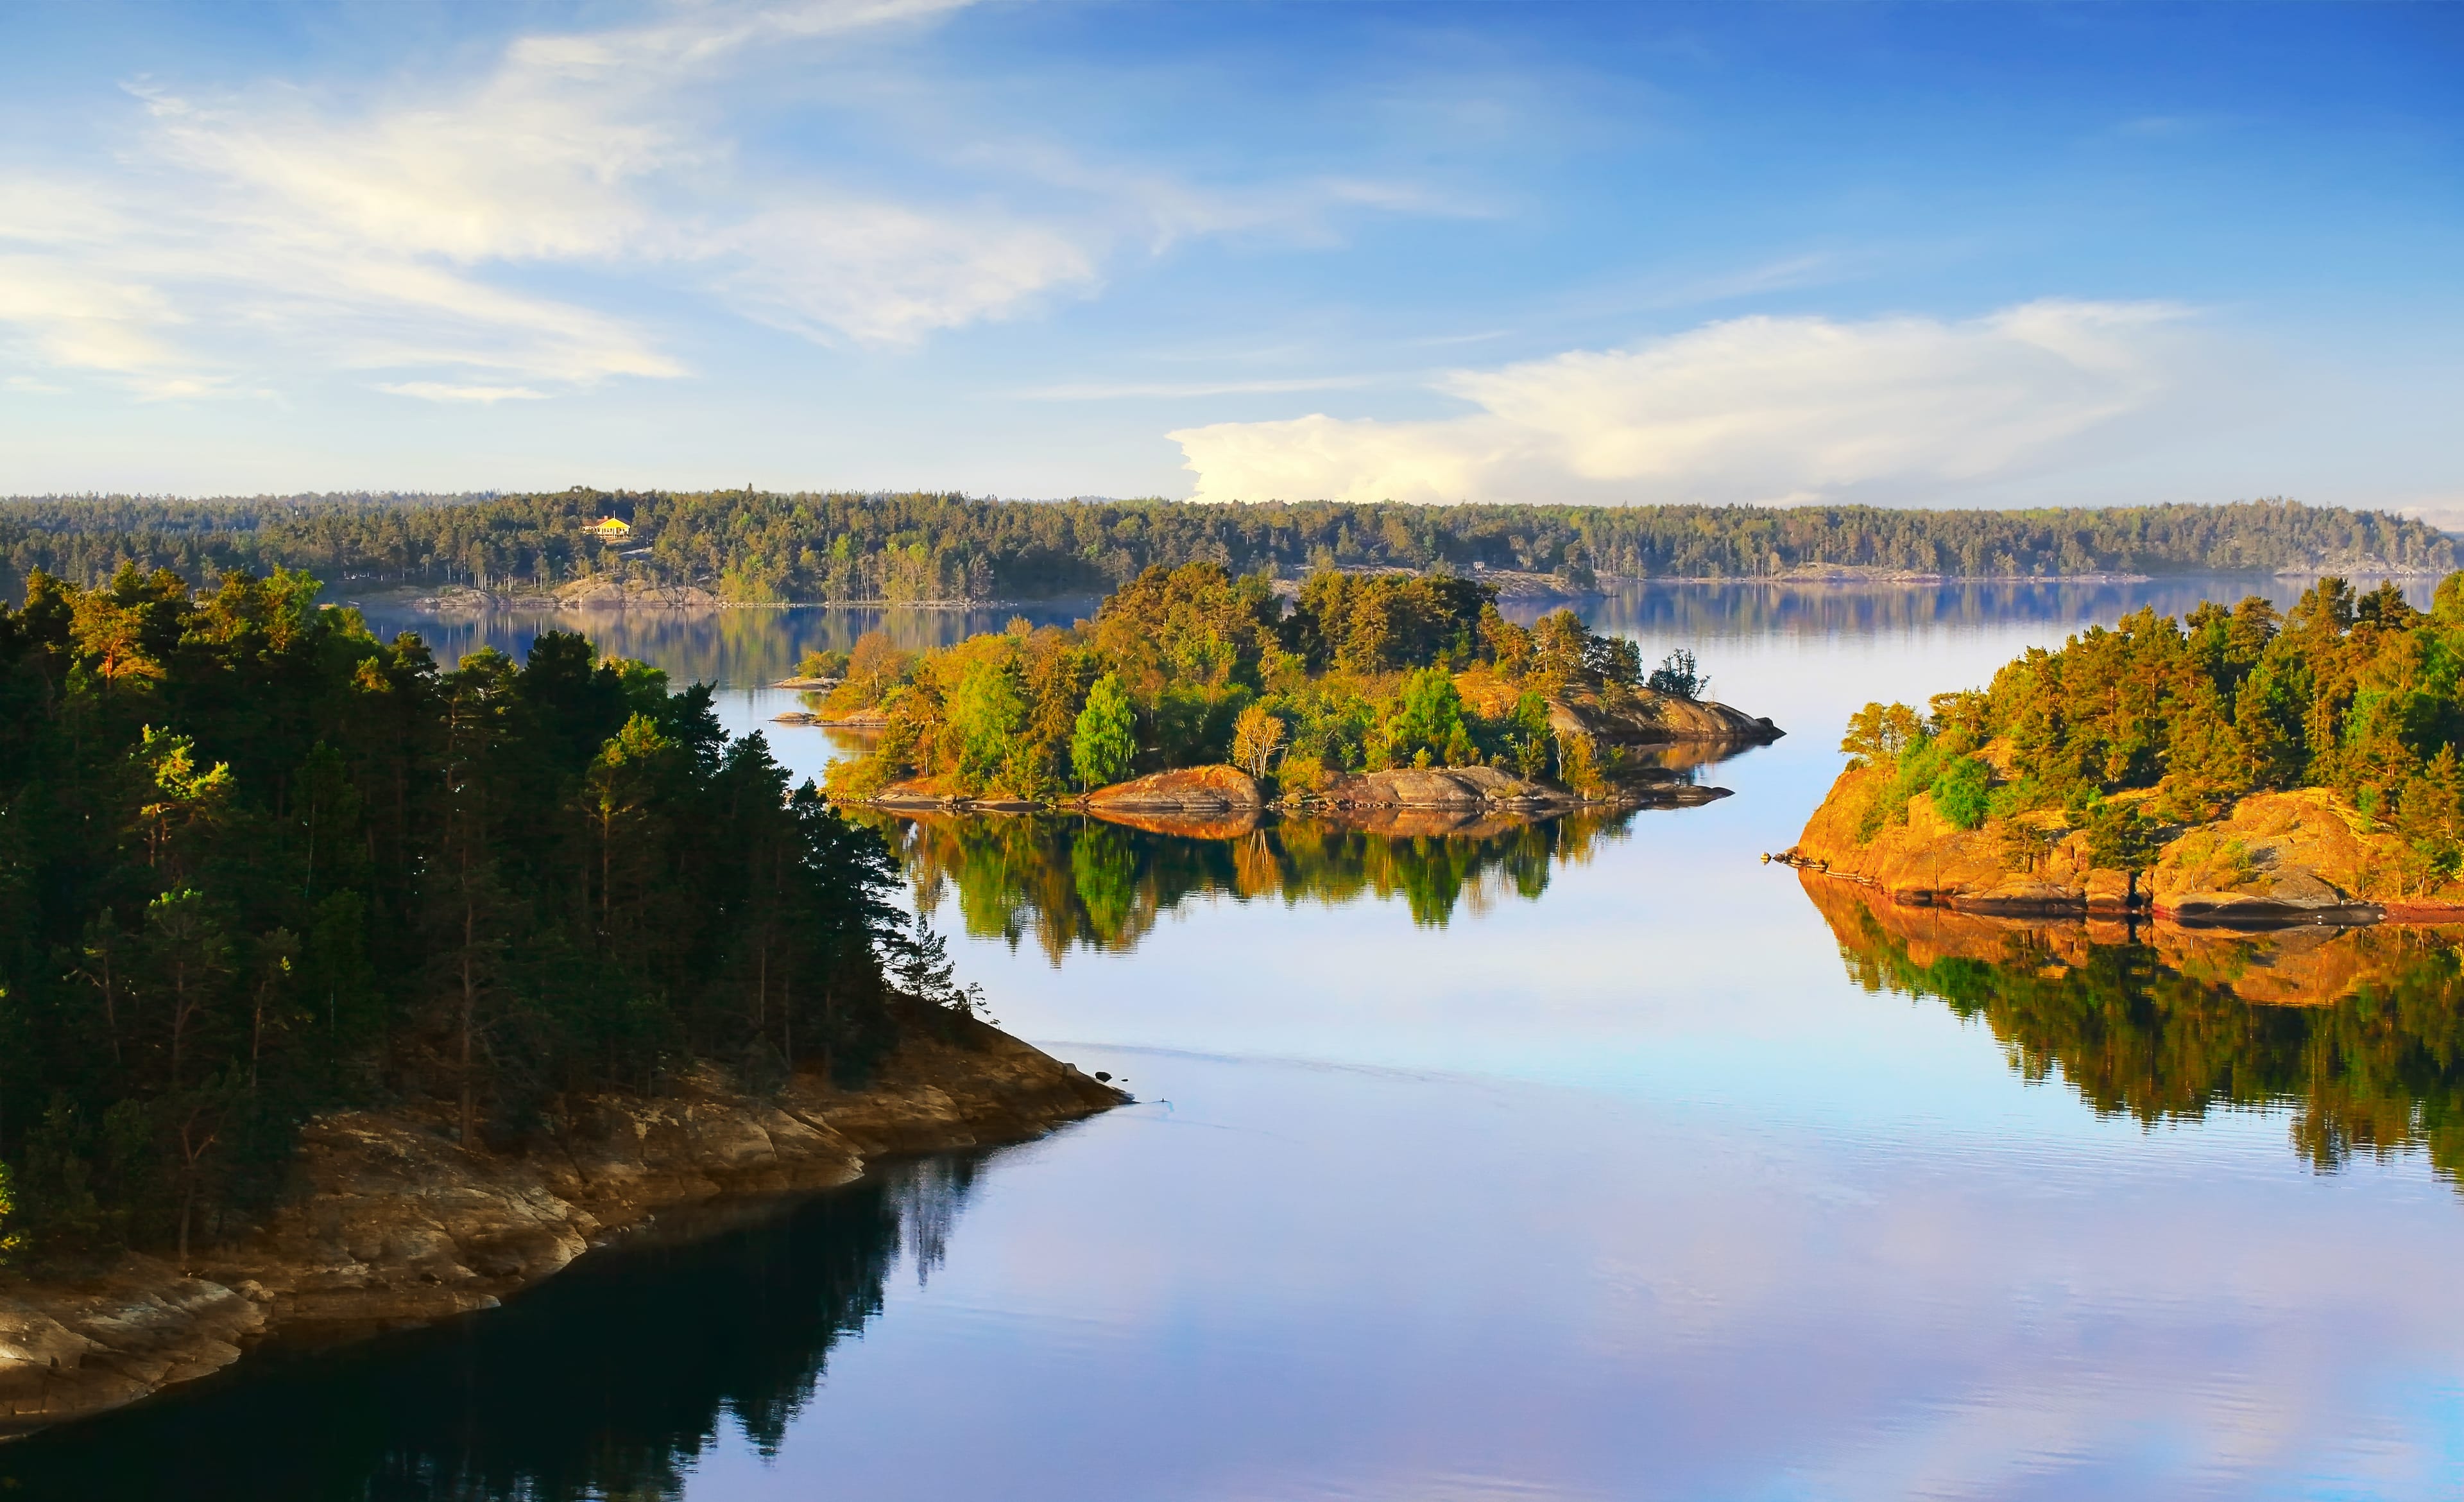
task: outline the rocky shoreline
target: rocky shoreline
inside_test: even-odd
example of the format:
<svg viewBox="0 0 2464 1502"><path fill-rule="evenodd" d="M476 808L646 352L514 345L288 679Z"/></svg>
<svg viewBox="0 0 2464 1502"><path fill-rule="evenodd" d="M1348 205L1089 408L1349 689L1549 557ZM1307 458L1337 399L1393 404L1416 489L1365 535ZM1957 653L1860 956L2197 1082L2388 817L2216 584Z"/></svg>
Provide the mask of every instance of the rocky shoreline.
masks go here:
<svg viewBox="0 0 2464 1502"><path fill-rule="evenodd" d="M1894 903L2011 917L2150 917L2187 927L2255 930L2302 924L2464 923L2464 887L2419 872L2400 838L2323 787L2251 794L2211 822L2160 826L2160 845L2139 875L2096 864L2088 835L2058 810L2037 810L1963 830L1945 818L1925 792L1909 799L1904 821L1863 832L1888 773L1853 768L1842 774L1793 847L1767 859L1875 889Z"/></svg>
<svg viewBox="0 0 2464 1502"><path fill-rule="evenodd" d="M462 1149L439 1124L406 1115L349 1113L318 1119L303 1132L290 1194L247 1241L197 1254L187 1272L161 1258L133 1253L80 1279L0 1278L0 1439L102 1413L223 1370L268 1338L340 1338L407 1328L489 1308L560 1270L592 1248L649 1228L664 1212L830 1188L859 1179L872 1160L1026 1138L1129 1100L1129 1095L979 1022L960 1021L958 1043L919 1039L901 1046L870 1087L850 1093L803 1075L774 1096L751 1095L713 1070L658 1097L597 1096L579 1102L552 1133L518 1154Z"/></svg>

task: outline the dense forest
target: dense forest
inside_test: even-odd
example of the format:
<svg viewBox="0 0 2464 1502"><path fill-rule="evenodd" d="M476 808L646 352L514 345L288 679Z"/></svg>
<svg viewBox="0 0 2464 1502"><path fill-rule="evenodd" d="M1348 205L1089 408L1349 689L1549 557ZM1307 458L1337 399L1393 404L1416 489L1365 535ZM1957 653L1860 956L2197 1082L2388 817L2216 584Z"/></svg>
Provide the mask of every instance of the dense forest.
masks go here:
<svg viewBox="0 0 2464 1502"><path fill-rule="evenodd" d="M683 1061L716 1058L758 1090L802 1065L858 1078L930 1006L962 1005L933 938L903 928L886 900L896 875L877 836L841 821L809 784L795 790L759 735L732 740L716 724L706 685L674 692L656 670L597 657L581 635L544 632L520 665L484 650L444 668L414 635L379 642L350 610L314 605L319 585L302 574L229 575L202 593L175 574L124 567L93 590L35 575L22 608L0 615L0 1204L15 1199L0 1235L60 1257L226 1235L274 1194L299 1122L332 1106L388 1104L466 1140L509 1141L555 1119L570 1092L655 1089Z"/></svg>
<svg viewBox="0 0 2464 1502"><path fill-rule="evenodd" d="M2362 595L2337 576L2318 581L2284 613L2255 595L2231 607L2207 602L2177 620L2145 608L2071 637L2060 650L2033 649L2001 670L1987 690L1937 695L1925 716L1904 705L1869 705L1853 719L1841 747L1861 764L1894 769L1892 785L1866 815L1871 828L1904 818L1909 800L1923 791L1952 825L1974 829L1991 819L2057 806L2087 820L2117 870L2143 866L2153 853L2158 823L2194 824L2212 818L2250 791L2332 787L2366 819L2384 821L2406 839L2414 870L2391 873L2404 888L2453 878L2464 868L2464 573L2441 582L2429 613L2413 609L2391 583ZM2028 825L2010 820L2011 838L2024 841Z"/></svg>
<svg viewBox="0 0 2464 1502"><path fill-rule="evenodd" d="M1071 789L1096 789L1140 773L1228 762L1291 794L1314 792L1335 774L1397 766L1493 765L1593 792L1614 767L1594 737L1551 726L1551 699L1629 703L1646 686L1636 644L1591 634L1571 610L1554 611L1528 629L1504 619L1487 585L1458 576L1312 574L1288 608L1262 577L1232 578L1212 563L1141 573L1075 628L1014 626L912 657L869 635L844 662L820 658L807 667L842 676L825 707L842 716L875 709L887 724L867 757L831 767L833 791L864 799L901 780L919 779L935 792L1047 802ZM1650 677L1649 687L1691 699L1704 686L1688 654L1677 653Z"/></svg>
<svg viewBox="0 0 2464 1502"><path fill-rule="evenodd" d="M36 568L90 585L126 562L203 579L224 571L307 570L345 587L398 585L542 588L596 574L707 588L735 603L980 601L1103 593L1153 567L1212 562L1232 573L1295 578L1321 567L1530 571L1575 589L1623 578L1763 578L1803 570L1856 569L1970 578L2035 578L2100 573L2446 570L2459 562L2453 540L2419 520L2282 501L2101 509L1915 511L1869 507L1423 506L1318 502L1205 505L1164 500L1010 502L948 494L608 493L580 488L549 495L441 497L348 496L192 501L116 497L0 500L0 587L14 593ZM630 536L606 541L583 529L605 516L627 521Z"/></svg>

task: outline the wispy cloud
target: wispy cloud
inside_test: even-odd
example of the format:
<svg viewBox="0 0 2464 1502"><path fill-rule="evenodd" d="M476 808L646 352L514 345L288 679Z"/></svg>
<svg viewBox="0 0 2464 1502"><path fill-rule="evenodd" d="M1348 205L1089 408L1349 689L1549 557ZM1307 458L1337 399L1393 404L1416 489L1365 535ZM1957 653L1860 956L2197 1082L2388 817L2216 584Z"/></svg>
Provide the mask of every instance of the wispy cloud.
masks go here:
<svg viewBox="0 0 2464 1502"><path fill-rule="evenodd" d="M1376 385L1389 378L1367 375L1348 375L1229 381L1175 383L1167 382L1061 385L1025 389L1015 394L1022 399L1039 401L1094 401L1147 398L1178 398L1214 395L1267 393L1356 388Z"/></svg>
<svg viewBox="0 0 2464 1502"><path fill-rule="evenodd" d="M543 392L524 387L489 386L457 386L432 382L381 384L380 388L390 393L437 403L472 403L487 405L506 400L539 400L546 396Z"/></svg>
<svg viewBox="0 0 2464 1502"><path fill-rule="evenodd" d="M2058 460L2085 440L2156 409L2186 384L2199 346L2182 309L2166 304L2040 301L1958 323L1913 317L1843 323L1818 318L1733 320L1623 350L1585 351L1444 377L1435 387L1477 408L1463 416L1422 421L1342 420L1321 413L1286 421L1218 424L1175 431L1200 499L1551 500L1769 502L1808 500L1878 487L1928 496L1978 485Z"/></svg>
<svg viewBox="0 0 2464 1502"><path fill-rule="evenodd" d="M615 378L675 378L687 370L654 332L598 298L542 292L533 268L586 271L603 287L641 279L822 342L897 345L1094 290L1115 251L1266 226L1306 235L1336 210L1447 211L1405 186L1337 180L1206 191L1156 172L1086 163L1056 147L1011 144L998 174L939 162L896 195L833 181L827 166L748 162L729 131L731 87L781 55L896 43L968 0L666 0L643 25L515 38L473 77L402 81L362 94L261 82L241 90L130 84L142 118L111 170L0 177L14 212L0 227L0 333L20 366L100 371L150 395L192 395L253 388L262 371L319 367L388 372L380 388L429 401L467 392L555 394ZM1023 186L1034 195L1011 205L1001 189Z"/></svg>

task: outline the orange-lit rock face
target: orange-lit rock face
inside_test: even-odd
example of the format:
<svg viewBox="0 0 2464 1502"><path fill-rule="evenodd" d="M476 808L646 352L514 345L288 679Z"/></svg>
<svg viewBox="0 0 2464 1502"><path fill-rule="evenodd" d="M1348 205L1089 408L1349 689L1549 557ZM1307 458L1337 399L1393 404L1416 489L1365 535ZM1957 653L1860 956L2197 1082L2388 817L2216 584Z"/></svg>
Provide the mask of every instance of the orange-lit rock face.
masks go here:
<svg viewBox="0 0 2464 1502"><path fill-rule="evenodd" d="M2401 839L2323 789L2251 794L2214 823L2174 829L2139 884L2139 896L2154 913L2193 924L2252 927L2304 921L2442 921L2464 918L2464 887L2429 877ZM1793 855L1832 873L1870 884L1903 901L2018 914L2120 910L2129 890L2123 872L2093 866L2084 832L2066 828L2058 811L2039 811L1961 831L1942 819L1925 793L1910 799L1903 823L1887 824L1861 840L1871 808L1890 784L1885 772L1854 768L1843 772L1805 828ZM2039 831L2033 845L2013 838L2013 823Z"/></svg>
<svg viewBox="0 0 2464 1502"><path fill-rule="evenodd" d="M1228 765L1210 765L1160 772L1095 790L1087 797L1089 810L1106 815L1137 812L1176 812L1197 815L1223 815L1239 809L1262 809L1265 801L1258 783L1245 772Z"/></svg>

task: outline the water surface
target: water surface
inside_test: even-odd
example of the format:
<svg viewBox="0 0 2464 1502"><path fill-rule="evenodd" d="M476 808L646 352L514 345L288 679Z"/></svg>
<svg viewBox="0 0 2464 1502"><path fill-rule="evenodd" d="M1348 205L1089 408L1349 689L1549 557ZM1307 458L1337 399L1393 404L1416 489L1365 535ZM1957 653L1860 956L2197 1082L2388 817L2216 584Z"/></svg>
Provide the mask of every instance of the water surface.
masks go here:
<svg viewBox="0 0 2464 1502"><path fill-rule="evenodd" d="M1384 840L1296 826L1209 843L1067 820L898 823L910 881L1006 1027L1088 1068L1123 1074L1144 1102L1017 1149L930 1162L691 1248L609 1256L490 1316L346 1353L264 1361L259 1376L0 1451L0 1474L39 1494L131 1497L1375 1499L2451 1496L2464 1480L2464 1207L2452 1178L2464 1064L2455 945L2438 935L2298 935L2232 941L2109 927L1983 923L1879 908L1754 857L1788 845L1837 769L1837 726L1858 704L1978 683L2018 650L2149 601L2175 611L2203 591L2172 585L1881 590L1665 587L1592 603L1595 623L1702 653L1720 696L1789 728L1788 739L1702 770L1737 796L1699 808ZM728 723L761 727L793 697L756 687L849 612L737 612L607 637L612 649L725 681ZM833 754L820 731L770 727L781 757L809 771ZM473 629L514 647L518 624Z"/></svg>

